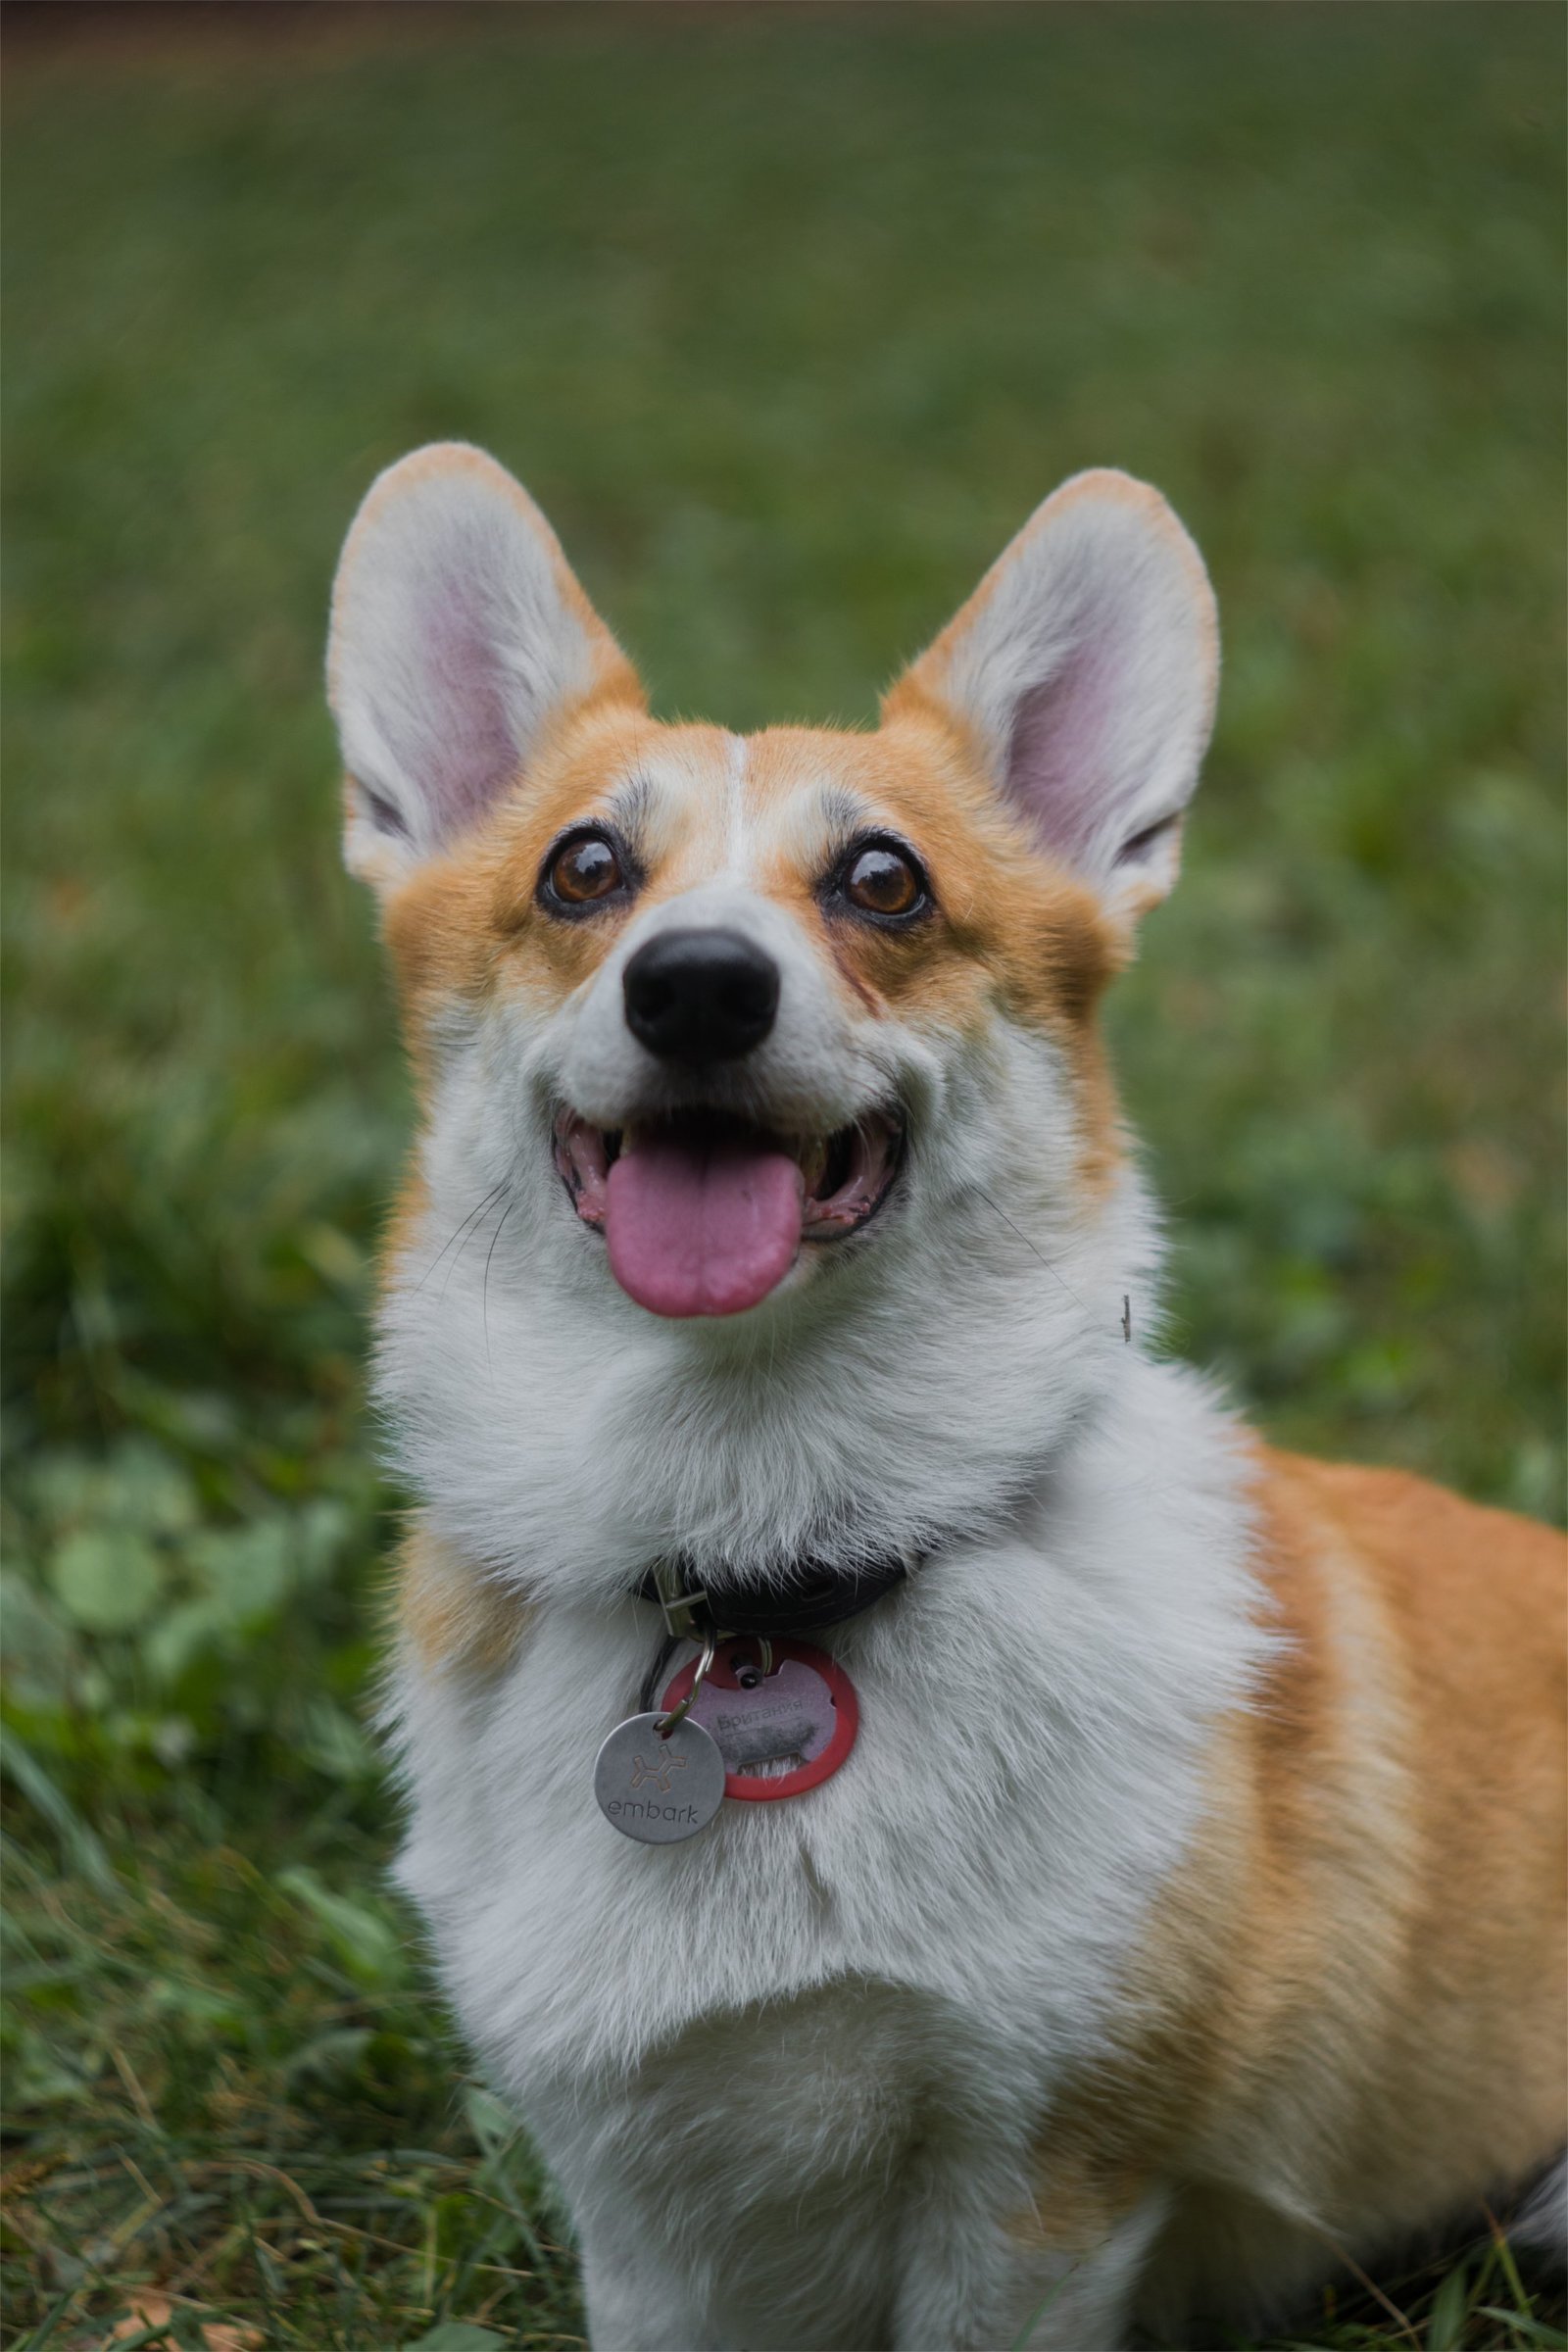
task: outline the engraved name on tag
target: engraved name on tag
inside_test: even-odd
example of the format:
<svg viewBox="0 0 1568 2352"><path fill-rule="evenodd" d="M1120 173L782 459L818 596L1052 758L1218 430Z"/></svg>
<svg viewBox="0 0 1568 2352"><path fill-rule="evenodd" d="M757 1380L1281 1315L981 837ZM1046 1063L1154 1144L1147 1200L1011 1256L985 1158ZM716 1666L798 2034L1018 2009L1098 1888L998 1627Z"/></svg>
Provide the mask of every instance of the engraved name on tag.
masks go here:
<svg viewBox="0 0 1568 2352"><path fill-rule="evenodd" d="M728 1770L737 1771L751 1765L796 1757L807 1758L822 1743L813 1712L798 1701L761 1709L734 1709L715 1704L704 1722L719 1745Z"/></svg>

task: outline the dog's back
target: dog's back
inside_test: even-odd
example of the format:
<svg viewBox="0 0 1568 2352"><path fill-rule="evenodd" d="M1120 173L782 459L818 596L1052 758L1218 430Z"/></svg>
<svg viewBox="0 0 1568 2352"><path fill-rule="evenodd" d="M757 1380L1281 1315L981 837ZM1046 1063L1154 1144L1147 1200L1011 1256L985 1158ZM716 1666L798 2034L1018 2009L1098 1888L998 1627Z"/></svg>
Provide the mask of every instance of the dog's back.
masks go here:
<svg viewBox="0 0 1568 2352"><path fill-rule="evenodd" d="M1250 2319L1285 2308L1341 2251L1370 2257L1509 2197L1562 2143L1568 2099L1563 1988L1568 1976L1565 1560L1560 1537L1518 1516L1480 1508L1414 1476L1259 1453L1259 1571L1282 1644L1217 1745L1206 1823L1188 1861L1171 1879L1124 1984L1122 2037L1064 2094L1043 2137L1034 2228L1047 2243L1068 2227L1082 2244L1085 2196L1100 2182L1104 2229L1150 2182L1180 2182L1145 2278L1144 2310L1164 2330L1183 2328L1193 2310Z"/></svg>

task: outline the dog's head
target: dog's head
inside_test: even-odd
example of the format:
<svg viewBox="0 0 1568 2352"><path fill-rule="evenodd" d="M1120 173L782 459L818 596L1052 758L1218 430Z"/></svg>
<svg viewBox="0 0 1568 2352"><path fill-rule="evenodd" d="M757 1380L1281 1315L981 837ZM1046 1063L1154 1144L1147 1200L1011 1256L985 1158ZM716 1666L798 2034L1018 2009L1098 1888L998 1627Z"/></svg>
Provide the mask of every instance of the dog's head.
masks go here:
<svg viewBox="0 0 1568 2352"><path fill-rule="evenodd" d="M1079 475L1047 500L942 635L891 691L874 734L780 727L752 737L652 719L636 675L570 572L552 530L517 483L480 451L442 445L411 455L374 483L348 537L334 594L329 685L346 765L346 858L379 895L426 1112L421 1192L403 1227L407 1294L471 1211L501 1280L484 1300L486 1365L494 1381L496 1330L547 1298L662 1368L827 1351L862 1364L867 1395L932 1323L971 1391L1009 1345L1047 1347L1058 1371L1110 1334L1138 1251L1096 1009L1142 912L1168 890L1211 718L1218 662L1212 595L1195 547L1158 494L1115 472ZM425 1309L424 1344L449 1359L475 1344Z"/></svg>

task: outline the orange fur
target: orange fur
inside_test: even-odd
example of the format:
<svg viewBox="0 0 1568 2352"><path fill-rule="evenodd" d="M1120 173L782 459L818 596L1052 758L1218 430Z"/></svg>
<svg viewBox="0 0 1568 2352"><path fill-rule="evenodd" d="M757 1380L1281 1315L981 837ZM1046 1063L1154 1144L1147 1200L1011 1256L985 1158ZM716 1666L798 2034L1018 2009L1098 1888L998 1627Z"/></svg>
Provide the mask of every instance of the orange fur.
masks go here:
<svg viewBox="0 0 1568 2352"><path fill-rule="evenodd" d="M1122 1150L1117 1103L1096 1018L1102 991L1130 951L1088 888L1044 858L1004 807L947 720L900 689L885 727L870 735L775 727L748 741L745 792L760 843L759 883L816 936L857 1011L948 1033L979 1029L994 1004L1054 1040L1074 1079L1083 1126L1083 1173L1092 1200L1111 1178ZM520 782L486 822L389 895L383 919L416 1074L422 1069L426 1027L454 1000L475 999L501 984L562 999L590 978L617 936L621 917L565 926L538 912L533 896L547 847L566 826L604 816L612 791L656 770L649 870L639 906L658 904L722 871L731 740L711 726L661 726L616 695L580 706L556 729ZM836 797L909 841L930 872L940 914L912 933L890 935L826 917L817 899L826 857L837 844L822 810Z"/></svg>
<svg viewBox="0 0 1568 2352"><path fill-rule="evenodd" d="M512 1662L528 1624L529 1606L515 1592L478 1574L415 1516L407 1524L393 1563L394 1611L400 1631L427 1673L461 1672L488 1679Z"/></svg>
<svg viewBox="0 0 1568 2352"><path fill-rule="evenodd" d="M1255 1707L1223 1727L1207 1818L1189 1865L1168 1888L1124 1992L1122 2047L1065 2099L1042 2143L1037 2207L1013 2225L1026 2243L1094 2245L1181 2148L1183 2178L1207 2184L1173 2215L1167 2234L1190 2249L1223 2227L1225 2198L1295 2200L1331 2239L1412 2229L1444 2210L1458 2213L1550 2159L1563 2143L1568 2088L1562 1991L1565 1975L1564 1544L1552 1531L1475 1505L1403 1473L1326 1465L1259 1451L1260 1564L1284 1642Z"/></svg>

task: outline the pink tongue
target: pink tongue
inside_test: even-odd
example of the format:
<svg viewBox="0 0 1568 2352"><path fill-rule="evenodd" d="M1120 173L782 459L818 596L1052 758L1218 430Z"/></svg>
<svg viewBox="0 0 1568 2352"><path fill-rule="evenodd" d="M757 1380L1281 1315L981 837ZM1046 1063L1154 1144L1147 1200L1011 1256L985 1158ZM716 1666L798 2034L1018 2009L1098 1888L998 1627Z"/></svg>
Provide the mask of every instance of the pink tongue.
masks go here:
<svg viewBox="0 0 1568 2352"><path fill-rule="evenodd" d="M660 1130L633 1139L610 1170L606 1223L610 1265L622 1290L645 1308L666 1317L719 1316L741 1312L761 1300L789 1271L800 1246L805 1196L802 1173L796 1159L775 1149L730 1136Z"/></svg>

